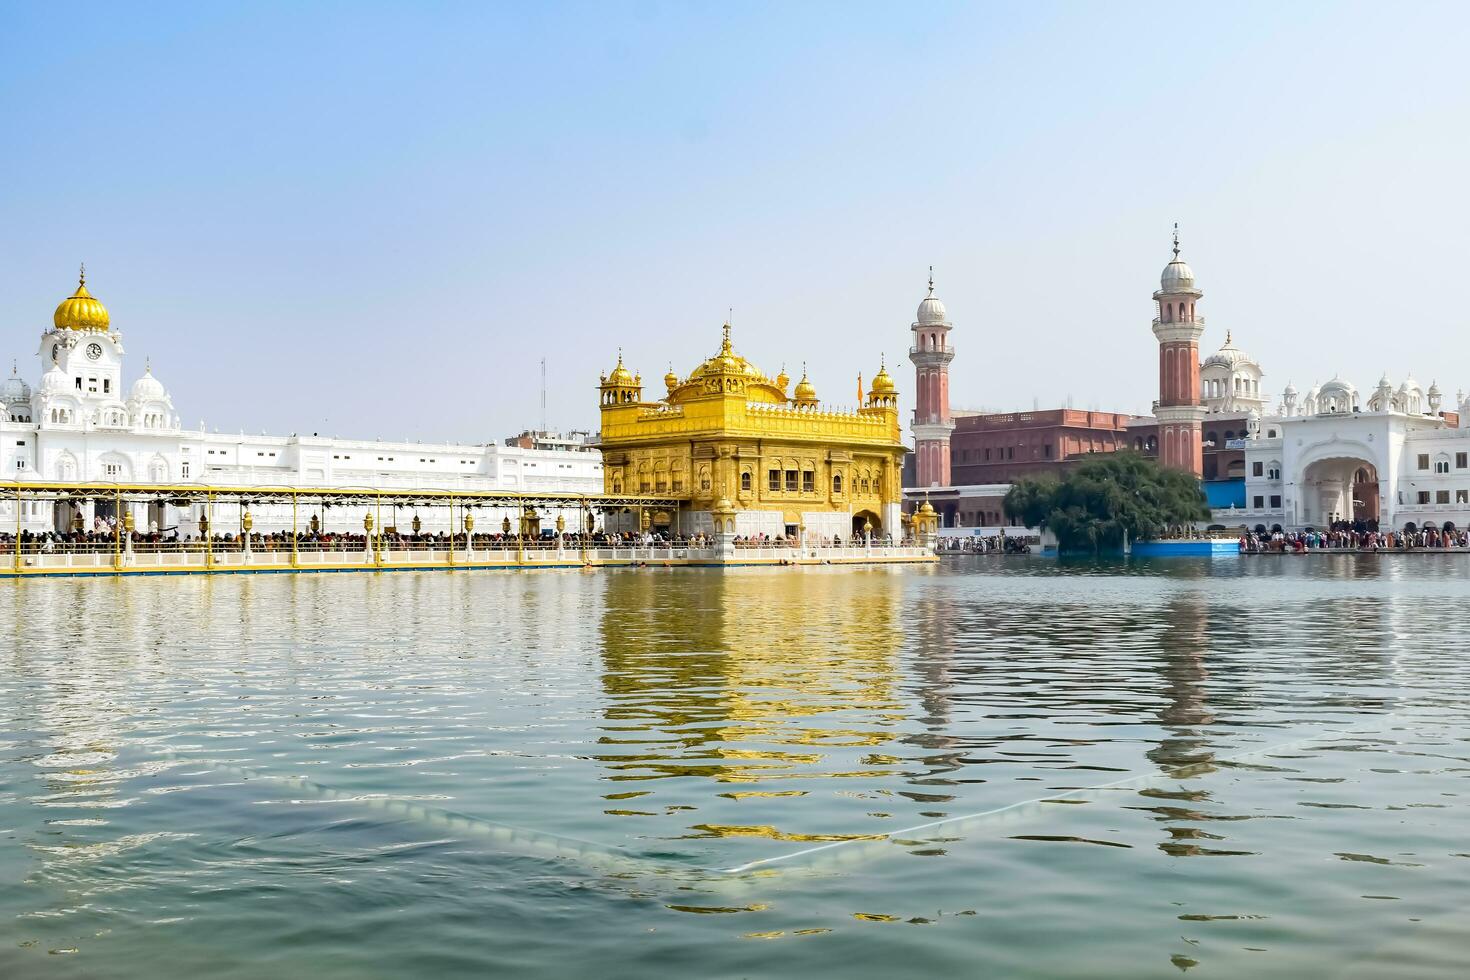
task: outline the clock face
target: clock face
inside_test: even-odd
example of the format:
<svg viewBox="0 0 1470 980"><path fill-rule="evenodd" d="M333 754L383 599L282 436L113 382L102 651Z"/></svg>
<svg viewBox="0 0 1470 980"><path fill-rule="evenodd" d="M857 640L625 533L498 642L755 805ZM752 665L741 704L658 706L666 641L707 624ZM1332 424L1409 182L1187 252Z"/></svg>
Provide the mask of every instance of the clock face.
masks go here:
<svg viewBox="0 0 1470 980"><path fill-rule="evenodd" d="M102 355L103 351L100 344L94 342L89 344L86 350L87 356L94 361L99 359Z"/></svg>

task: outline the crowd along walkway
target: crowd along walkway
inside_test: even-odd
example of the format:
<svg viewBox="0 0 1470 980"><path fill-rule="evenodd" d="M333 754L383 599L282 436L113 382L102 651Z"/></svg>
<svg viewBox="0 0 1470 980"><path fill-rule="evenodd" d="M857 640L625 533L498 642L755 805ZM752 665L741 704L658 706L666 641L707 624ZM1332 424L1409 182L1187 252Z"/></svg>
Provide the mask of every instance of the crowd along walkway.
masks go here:
<svg viewBox="0 0 1470 980"><path fill-rule="evenodd" d="M18 515L22 504L42 500L72 506L84 500L109 502L121 519L88 533L79 521L64 533L38 535L0 530L0 577L263 573L690 566L791 566L832 564L930 563L938 560L932 545L854 541L842 546L788 541L745 543L732 532L658 541L646 535L633 542L594 531L599 514L678 506L668 499L635 496L326 488L233 487L10 483L0 485L0 501L13 502ZM199 536L138 531L133 518L135 506L160 500L200 509ZM384 526L383 511L390 508L447 509L452 534L424 535L405 535ZM325 500L334 508L364 508L363 534L325 532L308 508ZM499 534L475 531L475 512L533 516L538 508L558 511L555 532L523 520L519 529L505 516ZM289 503L292 515L290 531L255 533L249 507L274 503ZM232 533L222 533L210 518L217 504L235 507L239 524ZM561 512L572 513L573 523L565 522Z"/></svg>

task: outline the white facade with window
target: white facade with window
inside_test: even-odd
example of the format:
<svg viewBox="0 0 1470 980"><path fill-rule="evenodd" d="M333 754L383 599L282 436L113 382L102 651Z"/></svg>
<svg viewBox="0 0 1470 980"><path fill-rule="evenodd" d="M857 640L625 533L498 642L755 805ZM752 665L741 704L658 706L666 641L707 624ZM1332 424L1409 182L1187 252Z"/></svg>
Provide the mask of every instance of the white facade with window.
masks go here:
<svg viewBox="0 0 1470 980"><path fill-rule="evenodd" d="M498 444L471 445L368 441L297 435L281 436L231 434L184 428L168 392L149 369L124 388L124 346L103 305L87 292L84 277L76 292L61 303L40 342L41 377L34 389L16 371L0 384L0 480L372 488L420 488L592 493L603 492L601 456L594 448L528 448ZM25 502L17 523L16 504L0 497L0 530L62 531L73 515L56 513L50 502ZM159 503L134 516L139 528L177 526L181 533L194 533L196 516ZM257 531L291 527L290 507L254 510ZM361 530L361 515L342 515L329 524L339 530ZM88 521L109 509L105 500L84 505ZM441 530L426 513L426 530ZM228 515L217 515L217 525L228 527Z"/></svg>

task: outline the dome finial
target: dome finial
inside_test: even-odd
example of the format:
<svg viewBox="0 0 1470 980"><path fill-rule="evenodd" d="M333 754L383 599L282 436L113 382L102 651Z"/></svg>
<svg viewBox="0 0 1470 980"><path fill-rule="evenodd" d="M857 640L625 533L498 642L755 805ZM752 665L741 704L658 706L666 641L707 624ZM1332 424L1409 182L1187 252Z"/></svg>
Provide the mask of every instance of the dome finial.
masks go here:
<svg viewBox="0 0 1470 980"><path fill-rule="evenodd" d="M79 286L84 287L85 285L85 265L84 262L80 264L79 273Z"/></svg>
<svg viewBox="0 0 1470 980"><path fill-rule="evenodd" d="M934 291L933 265L929 265L928 291L930 296L932 296Z"/></svg>
<svg viewBox="0 0 1470 980"><path fill-rule="evenodd" d="M732 351L732 346L730 338L731 327L730 318L728 317L722 328L722 336L721 355L729 355ZM731 308L731 314L733 314L733 308Z"/></svg>
<svg viewBox="0 0 1470 980"><path fill-rule="evenodd" d="M1230 346L1232 342L1232 334L1231 330L1227 327L1227 338L1226 336L1225 346Z"/></svg>
<svg viewBox="0 0 1470 980"><path fill-rule="evenodd" d="M1178 222L1175 222L1173 232L1173 254L1177 260L1180 253L1179 243L1180 243Z"/></svg>

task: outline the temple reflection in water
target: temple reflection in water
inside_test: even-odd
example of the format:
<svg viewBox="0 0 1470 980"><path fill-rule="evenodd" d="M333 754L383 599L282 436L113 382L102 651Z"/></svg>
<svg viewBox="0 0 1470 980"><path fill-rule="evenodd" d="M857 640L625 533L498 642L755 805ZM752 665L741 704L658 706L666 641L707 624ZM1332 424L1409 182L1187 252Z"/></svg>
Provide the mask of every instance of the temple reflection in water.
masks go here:
<svg viewBox="0 0 1470 980"><path fill-rule="evenodd" d="M622 781L697 774L731 782L792 776L821 763L829 746L881 745L897 735L887 724L902 719L906 709L897 689L897 652L902 641L900 596L889 572L817 572L786 577L778 588L761 573L713 575L696 587L673 591L651 574L609 575L600 628L607 704L600 760Z"/></svg>

